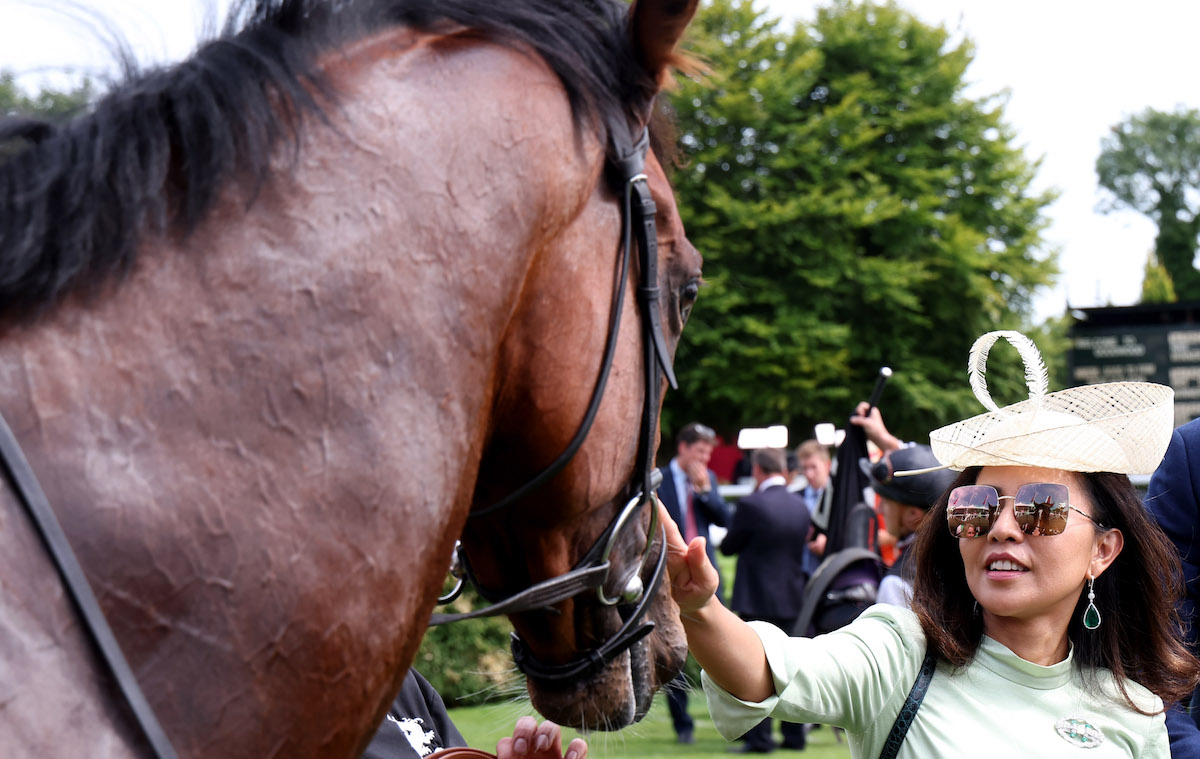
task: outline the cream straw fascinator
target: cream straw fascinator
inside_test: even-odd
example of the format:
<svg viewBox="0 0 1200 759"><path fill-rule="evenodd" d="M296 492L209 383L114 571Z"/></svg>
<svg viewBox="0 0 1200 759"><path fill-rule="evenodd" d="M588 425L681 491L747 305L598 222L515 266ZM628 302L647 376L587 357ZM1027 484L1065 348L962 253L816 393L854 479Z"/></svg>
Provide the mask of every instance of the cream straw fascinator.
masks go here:
<svg viewBox="0 0 1200 759"><path fill-rule="evenodd" d="M1079 386L1047 394L1048 374L1037 348L1029 338L1016 331L992 331L979 337L969 351L969 380L975 395L989 411L929 433L932 451L943 467L959 470L972 466L1024 465L1079 472L1109 472L1125 474L1150 474L1163 459L1172 433L1174 391L1168 386L1144 382L1121 382ZM1002 337L1016 348L1024 363L1029 399L998 409L986 386L986 363L990 348ZM919 473L912 471L895 475Z"/></svg>

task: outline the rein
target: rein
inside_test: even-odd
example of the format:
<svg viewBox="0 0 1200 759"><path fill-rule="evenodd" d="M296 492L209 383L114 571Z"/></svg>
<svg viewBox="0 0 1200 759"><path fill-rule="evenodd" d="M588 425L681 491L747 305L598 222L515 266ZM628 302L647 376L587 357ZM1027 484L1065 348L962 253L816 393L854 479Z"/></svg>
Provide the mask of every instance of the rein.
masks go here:
<svg viewBox="0 0 1200 759"><path fill-rule="evenodd" d="M18 499L29 515L37 532L52 560L93 644L111 674L157 759L177 759L177 755L144 695L106 619L79 563L36 477L5 420L0 415L0 456L5 476Z"/></svg>
<svg viewBox="0 0 1200 759"><path fill-rule="evenodd" d="M507 508L541 487L566 466L585 441L601 403L615 353L629 265L635 244L639 253L640 274L637 294L642 330L644 381L643 410L639 434L638 490L571 571L506 597L482 587L474 577L461 546L456 544L454 561L459 582L454 591L438 600L443 603L453 600L461 590L465 578L492 606L462 614L434 614L430 626L466 619L535 610L553 611L552 605L595 588L603 605L620 605L623 626L602 645L565 664L550 664L537 659L517 633L512 633L512 653L517 667L528 676L550 681L576 678L599 670L652 631L654 622L641 623L662 581L666 567L665 528L659 524L652 494L662 478L654 465L654 436L658 428L657 401L661 377L665 377L673 390L677 385L661 323L656 212L644 168L649 142L648 128L644 128L636 143L627 129L610 128L610 165L621 181L622 215L622 248L602 365L584 418L568 446L551 464L518 489L495 504L472 512L468 518L480 517ZM645 546L638 567L619 582L620 595L609 598L605 592L611 567L609 557L624 526L641 521L633 517L649 505L650 519ZM656 530L662 534L661 549L648 583L641 576L651 555Z"/></svg>

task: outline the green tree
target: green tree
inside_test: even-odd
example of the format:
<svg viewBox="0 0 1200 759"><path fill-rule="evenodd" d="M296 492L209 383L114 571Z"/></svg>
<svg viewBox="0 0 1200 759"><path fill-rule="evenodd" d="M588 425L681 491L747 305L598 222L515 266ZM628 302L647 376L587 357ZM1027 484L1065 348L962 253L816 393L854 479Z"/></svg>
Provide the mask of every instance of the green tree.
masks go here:
<svg viewBox="0 0 1200 759"><path fill-rule="evenodd" d="M1151 218L1159 226L1154 253L1168 273L1180 300L1200 300L1200 272L1194 264L1200 227L1200 110L1180 108L1170 112L1148 109L1117 124L1103 140L1096 167L1100 185L1113 194L1107 210L1130 208Z"/></svg>
<svg viewBox="0 0 1200 759"><path fill-rule="evenodd" d="M1149 254L1145 265L1141 299L1143 303L1172 303L1178 300L1171 276L1160 261L1156 252L1152 250Z"/></svg>
<svg viewBox="0 0 1200 759"><path fill-rule="evenodd" d="M819 12L814 24L786 30L744 0L712 0L693 23L693 50L707 61L712 73L699 81L684 79L672 98L689 167L674 178L688 235L704 255L706 284L679 349L681 392L667 395L666 430L696 417L729 431L738 425L783 422L806 434L815 420L841 421L868 395L879 366L889 365L897 372L880 404L895 433L920 439L934 426L981 410L964 381L967 350L976 336L990 329L1025 326L1034 289L1049 282L1056 272L1053 255L1042 248L1043 210L1053 196L1030 191L1035 166L1013 145L1014 133L1003 121L1003 98L970 99L962 93L973 50L967 41L952 47L944 30L927 26L893 4L839 2ZM1019 364L1014 354L997 359L990 379L1015 400L1023 396Z"/></svg>
<svg viewBox="0 0 1200 759"><path fill-rule="evenodd" d="M44 88L34 94L30 94L20 87L13 72L0 71L0 118L27 116L57 121L66 119L87 105L95 97L96 92L90 79L85 79L79 84L67 90ZM27 142L21 139L0 140L0 160L24 148Z"/></svg>
<svg viewBox="0 0 1200 759"><path fill-rule="evenodd" d="M71 115L89 103L96 94L91 80L87 79L67 90L44 88L31 95L21 88L12 72L0 71L0 116L32 115L52 119L60 119Z"/></svg>

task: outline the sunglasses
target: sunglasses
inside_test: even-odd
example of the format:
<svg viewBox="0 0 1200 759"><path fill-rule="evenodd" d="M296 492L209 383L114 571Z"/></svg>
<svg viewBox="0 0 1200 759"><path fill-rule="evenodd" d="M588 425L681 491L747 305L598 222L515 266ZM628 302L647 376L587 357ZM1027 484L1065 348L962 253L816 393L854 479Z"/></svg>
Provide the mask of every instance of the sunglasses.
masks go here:
<svg viewBox="0 0 1200 759"><path fill-rule="evenodd" d="M1066 485L1047 483L1031 483L1019 487L1015 496L1000 496L994 487L983 485L960 486L950 491L947 510L947 520L950 533L954 538L972 538L986 536L1000 514L1000 500L1012 498L1014 518L1023 533L1033 536L1051 536L1061 534L1066 527L1070 510L1074 510L1103 529L1092 517L1069 503L1069 490Z"/></svg>

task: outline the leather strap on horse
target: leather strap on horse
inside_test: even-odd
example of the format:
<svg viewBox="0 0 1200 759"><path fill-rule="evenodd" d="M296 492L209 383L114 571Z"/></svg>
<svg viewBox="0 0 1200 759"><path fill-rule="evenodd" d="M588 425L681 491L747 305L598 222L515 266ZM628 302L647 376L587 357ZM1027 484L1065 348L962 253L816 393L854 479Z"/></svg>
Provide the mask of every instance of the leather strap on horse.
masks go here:
<svg viewBox="0 0 1200 759"><path fill-rule="evenodd" d="M610 565L606 562L599 565L581 568L539 583L519 593L510 596L487 607L464 613L450 614L434 614L427 625L434 626L468 619L510 614L530 610L547 610L555 604L601 585L607 577Z"/></svg>
<svg viewBox="0 0 1200 759"><path fill-rule="evenodd" d="M478 749L467 747L452 747L442 749L437 752L438 759L497 759L496 754L491 753Z"/></svg>
<svg viewBox="0 0 1200 759"><path fill-rule="evenodd" d="M650 587L646 588L637 607L624 620L622 627L600 647L575 660L562 665L548 664L537 659L515 632L511 634L511 648L515 663L526 675L545 680L560 680L578 678L597 671L614 658L650 633L655 626L652 621L639 625L661 584L665 571L667 553L665 527L662 527L662 547L652 578Z"/></svg>
<svg viewBox="0 0 1200 759"><path fill-rule="evenodd" d="M652 345L652 351L647 351L647 360L660 366L673 390L678 387L662 330L657 277L657 238L655 218L656 208L643 174L645 156L649 143L648 128L644 128L638 141L633 144L625 130L609 129L613 153L610 163L622 179L622 250L608 327L608 336L600 370L588 407L577 431L562 453L541 471L519 488L492 505L471 511L468 518L478 518L501 510L521 500L541 487L566 466L585 441L600 406L612 366L619 334L621 309L624 298L628 270L635 235L641 263L638 299L642 312L645 337ZM643 493L654 463L643 461ZM642 430L641 445L653 452L653 443ZM656 410L656 405L647 397L644 406ZM657 387L655 383L646 387L648 395Z"/></svg>
<svg viewBox="0 0 1200 759"><path fill-rule="evenodd" d="M526 497L562 470L581 447L596 417L615 355L630 260L635 246L639 252L639 284L637 295L643 338L644 394L638 453L641 487L636 499L637 508L650 504L650 520L644 552L635 574L622 579L620 592L612 599L603 591L611 565L608 558L618 531L626 522L632 502L623 509L570 573L545 581L511 597L497 599L490 607L462 614L432 616L431 626L464 619L547 608L590 587L599 588L602 603L617 604L624 596L624 587L641 588L638 605L626 616L619 631L599 647L564 665L540 662L514 632L512 644L514 660L525 674L547 680L572 679L599 668L650 633L654 623L637 624L643 619L665 573L665 531L659 528L652 496L658 474L653 461L658 420L659 371L672 388L678 388L662 327L661 294L658 286L656 208L643 170L649 145L648 128L644 128L635 143L626 125L609 125L609 163L619 180L622 216L621 249L603 359L589 405L578 430L564 451L549 465L521 487L493 505L472 511L470 518L494 513ZM662 533L660 554L647 589L641 585L640 575L650 554L655 532ZM464 554L460 553L464 575L486 598L492 596L473 578Z"/></svg>
<svg viewBox="0 0 1200 759"><path fill-rule="evenodd" d="M0 459L3 463L4 473L19 500L29 514L37 532L51 557L89 635L116 682L134 717L158 759L176 759L177 755L147 701L104 616L80 565L36 477L5 420L0 415Z"/></svg>

